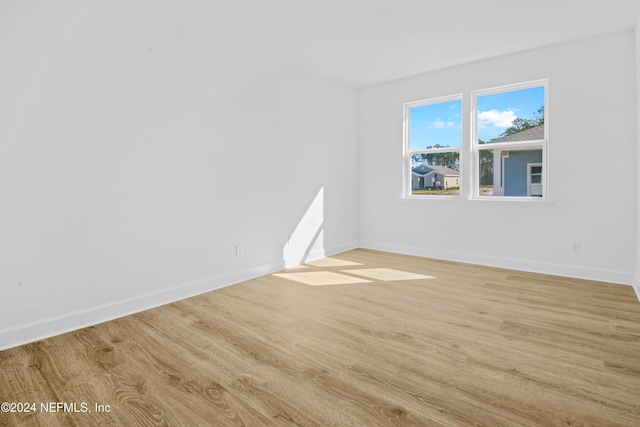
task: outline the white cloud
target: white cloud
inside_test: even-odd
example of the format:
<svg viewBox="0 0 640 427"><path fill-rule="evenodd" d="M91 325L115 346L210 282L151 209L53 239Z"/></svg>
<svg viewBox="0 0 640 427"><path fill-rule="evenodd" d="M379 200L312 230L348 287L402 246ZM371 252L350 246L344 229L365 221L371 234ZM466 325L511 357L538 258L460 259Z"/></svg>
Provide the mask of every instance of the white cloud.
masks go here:
<svg viewBox="0 0 640 427"><path fill-rule="evenodd" d="M478 117L478 122L480 127L487 128L493 127L494 128L507 128L511 126L513 122L513 120L517 118L513 110L499 111L495 109L479 112Z"/></svg>
<svg viewBox="0 0 640 427"><path fill-rule="evenodd" d="M448 121L446 122L440 119L438 119L432 123L435 128L437 129L441 129L446 127L450 127L455 125L455 122L453 121Z"/></svg>

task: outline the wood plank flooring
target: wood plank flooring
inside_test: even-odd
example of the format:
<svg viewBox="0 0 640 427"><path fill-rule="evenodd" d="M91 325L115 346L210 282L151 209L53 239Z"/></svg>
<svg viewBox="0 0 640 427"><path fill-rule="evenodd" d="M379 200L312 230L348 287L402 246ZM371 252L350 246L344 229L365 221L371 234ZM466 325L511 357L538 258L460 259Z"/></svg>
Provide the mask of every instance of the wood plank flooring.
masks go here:
<svg viewBox="0 0 640 427"><path fill-rule="evenodd" d="M640 426L640 305L631 287L447 262L359 249L274 275L269 275L145 312L28 345L0 352L0 402L37 403L36 412L0 412L1 426L164 426L464 426ZM39 404L51 401L77 405L45 413Z"/></svg>

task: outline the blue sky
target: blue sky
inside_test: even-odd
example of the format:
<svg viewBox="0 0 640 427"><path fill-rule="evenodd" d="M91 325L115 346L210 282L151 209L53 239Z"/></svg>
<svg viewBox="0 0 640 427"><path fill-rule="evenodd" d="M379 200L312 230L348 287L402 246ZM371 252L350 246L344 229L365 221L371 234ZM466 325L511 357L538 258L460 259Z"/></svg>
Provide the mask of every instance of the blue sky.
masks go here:
<svg viewBox="0 0 640 427"><path fill-rule="evenodd" d="M480 139L486 141L496 138L509 127L516 116L528 119L533 118L536 111L544 105L544 87L533 88L478 97L478 134ZM418 150L437 144L445 146L462 146L462 105L461 100L453 101L411 108L410 118L411 150Z"/></svg>
<svg viewBox="0 0 640 427"><path fill-rule="evenodd" d="M544 87L532 88L478 97L478 136L480 140L488 141L499 136L506 129L511 126L512 121L517 117L528 119L532 119L539 108L544 106Z"/></svg>
<svg viewBox="0 0 640 427"><path fill-rule="evenodd" d="M411 150L418 150L438 144L445 146L458 146L462 145L462 128L461 124L462 104L459 100L411 108L410 119Z"/></svg>

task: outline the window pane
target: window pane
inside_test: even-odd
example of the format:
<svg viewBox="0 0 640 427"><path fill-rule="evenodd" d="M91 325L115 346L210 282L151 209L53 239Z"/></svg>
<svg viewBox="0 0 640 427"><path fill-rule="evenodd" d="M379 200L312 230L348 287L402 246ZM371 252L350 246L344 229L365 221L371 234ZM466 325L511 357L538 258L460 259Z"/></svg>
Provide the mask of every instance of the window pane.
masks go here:
<svg viewBox="0 0 640 427"><path fill-rule="evenodd" d="M479 150L478 172L479 176L479 196L485 196L542 197L542 176L543 166L540 165L542 161L542 147L528 150L491 150L487 149Z"/></svg>
<svg viewBox="0 0 640 427"><path fill-rule="evenodd" d="M540 166L531 166L530 171L530 180L531 184L542 184L542 167Z"/></svg>
<svg viewBox="0 0 640 427"><path fill-rule="evenodd" d="M478 97L477 104L478 144L488 143L520 141L528 141L544 139L544 86L487 95Z"/></svg>
<svg viewBox="0 0 640 427"><path fill-rule="evenodd" d="M413 107L410 110L409 125L409 148L411 151L442 147L457 147L462 145L462 124L461 120L462 104L461 100L456 100L452 101Z"/></svg>
<svg viewBox="0 0 640 427"><path fill-rule="evenodd" d="M411 195L460 195L459 151L454 152L439 153L417 154L412 156L411 191Z"/></svg>

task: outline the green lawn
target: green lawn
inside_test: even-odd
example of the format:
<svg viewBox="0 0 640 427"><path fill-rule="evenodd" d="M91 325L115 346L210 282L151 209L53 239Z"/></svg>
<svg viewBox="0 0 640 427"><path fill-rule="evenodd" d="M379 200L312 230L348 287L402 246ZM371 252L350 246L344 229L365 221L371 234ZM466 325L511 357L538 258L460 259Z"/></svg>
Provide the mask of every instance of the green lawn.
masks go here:
<svg viewBox="0 0 640 427"><path fill-rule="evenodd" d="M460 188L448 188L450 189L442 190L424 189L416 190L412 190L412 195L460 195ZM479 192L481 196L489 196L493 195L493 185L482 185Z"/></svg>
<svg viewBox="0 0 640 427"><path fill-rule="evenodd" d="M412 190L412 195L457 195L461 194L459 188L452 188L444 190L422 189L416 190Z"/></svg>

